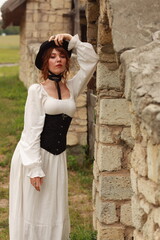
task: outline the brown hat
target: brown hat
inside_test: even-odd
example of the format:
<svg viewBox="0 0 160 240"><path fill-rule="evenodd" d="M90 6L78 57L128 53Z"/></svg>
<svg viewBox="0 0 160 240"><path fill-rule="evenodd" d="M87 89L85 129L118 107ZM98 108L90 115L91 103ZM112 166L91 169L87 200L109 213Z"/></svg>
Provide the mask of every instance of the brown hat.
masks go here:
<svg viewBox="0 0 160 240"><path fill-rule="evenodd" d="M70 50L69 52L68 47L69 42L65 40L63 40L63 44L59 46L56 45L53 39L52 41L51 41L46 41L42 43L39 49L39 51L36 57L35 62L36 67L41 70L42 68L43 62L42 58L46 50L48 50L50 48L58 48L60 47L65 49L68 54L69 59L71 56L72 51Z"/></svg>

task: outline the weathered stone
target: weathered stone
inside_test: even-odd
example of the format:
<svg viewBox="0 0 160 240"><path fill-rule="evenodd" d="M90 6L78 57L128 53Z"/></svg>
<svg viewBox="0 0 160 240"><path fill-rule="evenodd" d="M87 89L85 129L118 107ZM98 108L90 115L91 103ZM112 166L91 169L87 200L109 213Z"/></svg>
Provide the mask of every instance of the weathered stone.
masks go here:
<svg viewBox="0 0 160 240"><path fill-rule="evenodd" d="M156 189L157 191L156 184L149 180L147 180L144 178L139 178L138 181L138 191L143 194L146 199L149 203L157 204L158 203L157 194Z"/></svg>
<svg viewBox="0 0 160 240"><path fill-rule="evenodd" d="M132 203L129 202L125 203L121 205L120 218L120 222L125 225L127 226L131 226L133 225L132 222L132 217L131 208L131 204Z"/></svg>
<svg viewBox="0 0 160 240"><path fill-rule="evenodd" d="M86 8L87 12L86 10L87 16L86 16L88 21L89 22L91 23L96 21L99 15L99 11L98 6L96 2L87 2L87 10Z"/></svg>
<svg viewBox="0 0 160 240"><path fill-rule="evenodd" d="M131 128L123 128L122 132L121 133L121 139L131 148L133 148L134 144L134 140L132 136L131 135Z"/></svg>
<svg viewBox="0 0 160 240"><path fill-rule="evenodd" d="M132 188L135 194L136 193L137 195L138 187L138 174L133 170L135 169L131 168L130 173L131 178L131 182Z"/></svg>
<svg viewBox="0 0 160 240"><path fill-rule="evenodd" d="M83 108L78 108L74 115L75 118L86 120L87 118L87 110L84 106Z"/></svg>
<svg viewBox="0 0 160 240"><path fill-rule="evenodd" d="M79 141L77 142L81 145L85 146L87 143L87 132L81 133L79 131L78 138Z"/></svg>
<svg viewBox="0 0 160 240"><path fill-rule="evenodd" d="M130 180L129 174L127 173L123 174L111 174L103 175L101 174L99 179L100 183L100 197L104 198L102 199L113 200L128 200L131 198L132 192Z"/></svg>
<svg viewBox="0 0 160 240"><path fill-rule="evenodd" d="M99 169L96 161L94 161L93 168L94 179L97 180L98 180L99 176Z"/></svg>
<svg viewBox="0 0 160 240"><path fill-rule="evenodd" d="M135 171L139 173L142 176L147 176L147 171L146 154L146 148L145 148L139 143L135 143L134 149L132 153L131 162L131 164Z"/></svg>
<svg viewBox="0 0 160 240"><path fill-rule="evenodd" d="M151 240L149 239L153 239L154 233L154 223L153 218L153 214L152 212L148 215L147 220L144 225L142 229L143 233L144 239Z"/></svg>
<svg viewBox="0 0 160 240"><path fill-rule="evenodd" d="M116 125L123 125L130 126L130 115L128 107L128 102L124 99L102 99L100 102L100 112L99 121L101 124Z"/></svg>
<svg viewBox="0 0 160 240"><path fill-rule="evenodd" d="M80 95L79 96L77 99L76 106L79 107L85 107L86 105L87 97L85 93L84 93Z"/></svg>
<svg viewBox="0 0 160 240"><path fill-rule="evenodd" d="M109 71L105 63L98 63L97 68L97 89L105 89L103 88L107 89L114 88L119 89L121 88L121 84L118 76L118 70L116 71Z"/></svg>
<svg viewBox="0 0 160 240"><path fill-rule="evenodd" d="M159 240L160 238L160 229L157 229L154 233L154 240Z"/></svg>
<svg viewBox="0 0 160 240"><path fill-rule="evenodd" d="M154 208L153 212L153 216L154 222L158 224L160 228L160 207L157 208Z"/></svg>
<svg viewBox="0 0 160 240"><path fill-rule="evenodd" d="M116 224L118 225L112 225L108 226L101 224L98 221L98 231L99 229L98 233L97 240L124 240L124 227L120 225Z"/></svg>
<svg viewBox="0 0 160 240"><path fill-rule="evenodd" d="M136 230L134 232L134 240L146 240L143 238L143 234Z"/></svg>
<svg viewBox="0 0 160 240"><path fill-rule="evenodd" d="M107 43L112 43L112 42L111 30L107 24L106 26L106 22L104 25L101 21L98 26L98 43L102 45L109 44Z"/></svg>
<svg viewBox="0 0 160 240"><path fill-rule="evenodd" d="M68 132L67 137L67 145L72 146L78 144L78 138L77 134L72 132Z"/></svg>
<svg viewBox="0 0 160 240"><path fill-rule="evenodd" d="M120 127L110 127L102 125L99 128L99 141L103 143L118 143L120 139L122 128Z"/></svg>
<svg viewBox="0 0 160 240"><path fill-rule="evenodd" d="M110 146L99 144L98 147L98 151L97 162L100 171L109 171L120 170L121 168L121 161L123 154L123 150L121 146Z"/></svg>
<svg viewBox="0 0 160 240"><path fill-rule="evenodd" d="M160 179L159 172L160 174L160 145L152 145L154 144L150 141L148 142L147 151L147 156L148 172L148 177L152 180L157 183L159 183Z"/></svg>
<svg viewBox="0 0 160 240"><path fill-rule="evenodd" d="M151 204L150 204L143 198L142 198L139 203L141 208L143 209L146 214L149 214L152 208Z"/></svg>
<svg viewBox="0 0 160 240"><path fill-rule="evenodd" d="M118 218L116 214L116 204L113 202L106 202L102 201L97 195L96 202L96 206L97 216L100 222L102 222L106 224L110 224L114 223L118 221Z"/></svg>
<svg viewBox="0 0 160 240"><path fill-rule="evenodd" d="M133 226L138 230L142 229L143 226L146 220L147 216L147 215L144 211L140 206L140 198L139 200L138 196L134 195L132 198L131 202L132 212L132 216Z"/></svg>
<svg viewBox="0 0 160 240"><path fill-rule="evenodd" d="M124 51L126 49L142 46L147 43L151 42L152 38L152 33L160 29L160 24L159 22L160 14L159 12L160 4L159 0L154 0L151 8L150 1L144 1L146 0L141 1L137 0L130 2L129 7L125 0L115 1L117 0L108 0L108 4L107 9L110 20L110 26L112 30L112 34L115 51L118 52Z"/></svg>
<svg viewBox="0 0 160 240"><path fill-rule="evenodd" d="M64 1L54 0L52 0L51 3L52 8L55 9L63 9L64 5Z"/></svg>

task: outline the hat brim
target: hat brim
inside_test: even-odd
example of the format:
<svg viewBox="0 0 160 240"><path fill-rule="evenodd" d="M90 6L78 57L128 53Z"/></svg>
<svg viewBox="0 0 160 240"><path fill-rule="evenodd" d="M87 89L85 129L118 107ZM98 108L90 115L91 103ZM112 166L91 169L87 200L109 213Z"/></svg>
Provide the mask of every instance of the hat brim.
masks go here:
<svg viewBox="0 0 160 240"><path fill-rule="evenodd" d="M50 41L46 41L42 43L40 47L36 57L35 62L36 67L40 70L42 69L43 62L42 58L46 50L50 49L48 48L54 48L52 49L56 48L61 47L66 50L67 53L69 58L71 57L71 55L72 51L70 51L72 50L68 51L68 46L69 42L65 40L64 40L62 45L58 46L55 44L54 40Z"/></svg>

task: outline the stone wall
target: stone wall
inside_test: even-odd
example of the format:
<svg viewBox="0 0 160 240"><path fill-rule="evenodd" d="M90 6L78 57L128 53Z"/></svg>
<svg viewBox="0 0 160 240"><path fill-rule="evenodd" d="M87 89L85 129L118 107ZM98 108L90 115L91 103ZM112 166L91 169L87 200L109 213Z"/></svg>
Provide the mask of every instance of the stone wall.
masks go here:
<svg viewBox="0 0 160 240"><path fill-rule="evenodd" d="M97 50L99 54L100 60L97 67L97 82L96 129L95 152L94 170L93 193L93 205L94 211L93 218L94 226L98 233L98 240L160 240L159 195L159 111L159 62L158 58L159 52L158 48L159 44L157 40L152 43L152 34L159 29L160 25L158 20L160 16L159 10L160 4L158 0L152 2L144 0L134 0L128 4L125 0L88 0L87 7L88 40L97 46ZM126 51L130 48L135 50Z"/></svg>
<svg viewBox="0 0 160 240"><path fill-rule="evenodd" d="M132 188L134 192L132 199L132 209L133 223L135 228L134 235L135 240L160 240L160 174L160 117L160 57L159 59L160 51L160 32L156 32L153 36L154 41L144 46L131 51L127 51L121 55L121 60L126 81L125 94L127 99L132 102L131 113L132 111L132 127L131 129L135 142L134 150L132 154L131 165L132 165L131 174Z"/></svg>
<svg viewBox="0 0 160 240"><path fill-rule="evenodd" d="M38 51L41 42L47 40L50 36L54 34L66 32L71 33L72 29L71 18L63 14L68 14L71 10L71 0L49 0L45 1L41 0L28 0L26 6L26 10L25 15L21 24L20 47L20 57L21 55L20 64L20 78L28 88L32 83L39 82L40 78L39 72L34 63L36 54ZM77 110L71 124L68 135L67 140L67 145L74 145L78 144L85 145L87 144L87 111L86 107L87 101L87 96L85 92L79 96L77 103ZM74 56L71 62L70 77L77 72L78 66L76 60L76 56ZM82 1L82 2L84 6L84 1Z"/></svg>

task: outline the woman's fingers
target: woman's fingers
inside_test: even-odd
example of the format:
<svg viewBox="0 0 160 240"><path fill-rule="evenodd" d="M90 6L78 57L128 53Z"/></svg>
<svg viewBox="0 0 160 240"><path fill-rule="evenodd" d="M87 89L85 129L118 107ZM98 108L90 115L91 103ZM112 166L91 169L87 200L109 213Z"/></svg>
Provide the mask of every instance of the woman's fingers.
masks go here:
<svg viewBox="0 0 160 240"><path fill-rule="evenodd" d="M30 181L34 188L38 191L40 191L40 188L43 182L43 178L37 177L33 178L30 178Z"/></svg>
<svg viewBox="0 0 160 240"><path fill-rule="evenodd" d="M55 40L54 41L57 46L59 46L63 44L63 40L71 40L72 36L72 35L64 33L65 34L60 34L54 35L49 38L49 41Z"/></svg>

